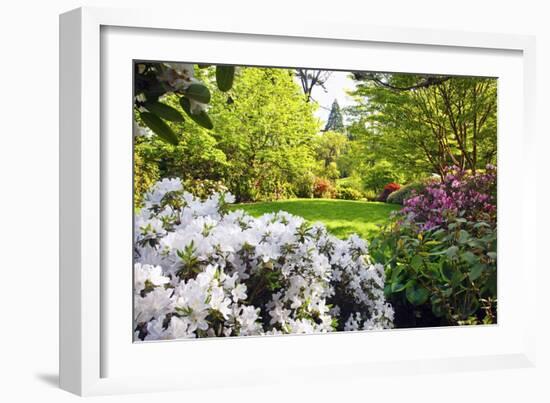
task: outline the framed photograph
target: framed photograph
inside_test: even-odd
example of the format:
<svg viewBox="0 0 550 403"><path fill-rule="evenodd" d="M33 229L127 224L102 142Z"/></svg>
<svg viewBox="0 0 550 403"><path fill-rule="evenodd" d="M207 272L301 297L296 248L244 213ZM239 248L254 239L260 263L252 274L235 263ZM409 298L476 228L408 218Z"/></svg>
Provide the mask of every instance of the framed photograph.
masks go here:
<svg viewBox="0 0 550 403"><path fill-rule="evenodd" d="M75 394L87 395L289 382L297 376L311 380L338 377L533 366L535 337L531 319L535 298L528 281L536 271L534 256L528 253L536 219L521 189L534 189L529 173L534 168L531 108L534 91L534 39L524 36L372 27L349 24L318 24L311 20L293 27L242 19L181 22L173 16L154 11L81 8L60 17L60 203L60 384ZM212 363L231 362L231 371Z"/></svg>

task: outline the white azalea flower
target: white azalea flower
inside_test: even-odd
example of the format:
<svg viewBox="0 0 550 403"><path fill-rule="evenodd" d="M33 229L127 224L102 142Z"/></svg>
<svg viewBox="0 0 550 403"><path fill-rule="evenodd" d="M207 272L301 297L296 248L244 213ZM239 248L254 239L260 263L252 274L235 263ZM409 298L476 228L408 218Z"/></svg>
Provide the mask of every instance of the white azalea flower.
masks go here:
<svg viewBox="0 0 550 403"><path fill-rule="evenodd" d="M231 312L229 305L231 304L231 300L225 296L224 290L220 287L214 287L211 292L210 303L211 308L221 313L226 320Z"/></svg>
<svg viewBox="0 0 550 403"><path fill-rule="evenodd" d="M161 266L152 266L152 265L136 263L134 266L134 290L139 291L144 290L146 281L148 281L154 286L161 286L170 282L169 278L164 276Z"/></svg>
<svg viewBox="0 0 550 403"><path fill-rule="evenodd" d="M247 289L246 285L242 284L238 284L231 292L232 298L233 296L233 301L236 302L240 300L245 300L247 297L246 291Z"/></svg>
<svg viewBox="0 0 550 403"><path fill-rule="evenodd" d="M139 295L135 295L134 302L134 311L135 323L147 322L153 318L163 316L172 311L174 306L174 302L172 298L173 290L157 287L152 290L143 297Z"/></svg>

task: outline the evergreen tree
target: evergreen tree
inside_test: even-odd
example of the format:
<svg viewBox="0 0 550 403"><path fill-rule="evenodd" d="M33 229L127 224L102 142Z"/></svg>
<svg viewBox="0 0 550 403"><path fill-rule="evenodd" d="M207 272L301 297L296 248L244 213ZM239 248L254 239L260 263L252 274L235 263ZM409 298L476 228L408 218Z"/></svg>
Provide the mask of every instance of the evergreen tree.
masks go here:
<svg viewBox="0 0 550 403"><path fill-rule="evenodd" d="M329 115L328 120L324 129L324 131L333 131L343 133L345 129L344 126L343 119L339 105L336 99L335 99L332 104L331 110Z"/></svg>

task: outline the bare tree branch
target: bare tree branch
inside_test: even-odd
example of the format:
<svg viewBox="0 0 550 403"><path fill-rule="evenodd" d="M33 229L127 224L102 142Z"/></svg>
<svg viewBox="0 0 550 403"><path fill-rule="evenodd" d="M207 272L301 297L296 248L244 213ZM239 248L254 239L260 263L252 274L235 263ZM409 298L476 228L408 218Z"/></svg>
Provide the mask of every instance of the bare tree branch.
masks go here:
<svg viewBox="0 0 550 403"><path fill-rule="evenodd" d="M443 83L451 78L450 76L423 76L421 80L413 85L407 86L397 86L389 83L388 81L384 80L384 74L377 73L361 72L354 72L353 75L355 80L362 81L371 81L380 86L396 91L407 91L416 89L425 88Z"/></svg>
<svg viewBox="0 0 550 403"><path fill-rule="evenodd" d="M324 89L326 93L325 83L328 79L332 73L331 71L322 70L300 69L296 69L296 75L299 77L307 102L311 102L311 95L314 87L317 85Z"/></svg>

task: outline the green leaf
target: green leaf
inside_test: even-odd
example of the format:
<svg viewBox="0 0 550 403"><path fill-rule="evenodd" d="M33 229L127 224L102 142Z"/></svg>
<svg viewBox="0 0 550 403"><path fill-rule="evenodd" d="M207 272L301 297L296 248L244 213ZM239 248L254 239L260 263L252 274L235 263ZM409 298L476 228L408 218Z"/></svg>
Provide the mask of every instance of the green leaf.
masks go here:
<svg viewBox="0 0 550 403"><path fill-rule="evenodd" d="M462 273L460 270L455 270L452 276L451 281L451 287L455 288L459 286L462 281L467 277L467 274Z"/></svg>
<svg viewBox="0 0 550 403"><path fill-rule="evenodd" d="M201 69L207 68L211 66L211 64L198 64L198 67Z"/></svg>
<svg viewBox="0 0 550 403"><path fill-rule="evenodd" d="M450 282L452 278L455 271L455 270L452 265L447 262L448 261L444 261L441 266L441 274L444 279Z"/></svg>
<svg viewBox="0 0 550 403"><path fill-rule="evenodd" d="M406 297L409 302L414 305L420 305L426 302L429 296L429 291L425 288L416 284L411 284L406 290Z"/></svg>
<svg viewBox="0 0 550 403"><path fill-rule="evenodd" d="M480 277L482 273L485 268L485 265L479 263L472 266L472 267L469 272L469 277L471 281L474 281Z"/></svg>
<svg viewBox="0 0 550 403"><path fill-rule="evenodd" d="M444 250L432 252L427 254L430 256L437 256L442 255L447 253L447 251L445 248Z"/></svg>
<svg viewBox="0 0 550 403"><path fill-rule="evenodd" d="M185 97L181 97L179 101L183 109L191 119L201 126L207 129L213 129L213 124L208 115L205 111L201 111L200 113L196 114L192 113L190 107L190 103L189 99Z"/></svg>
<svg viewBox="0 0 550 403"><path fill-rule="evenodd" d="M471 265L472 265L478 262L478 257L471 252L469 251L465 251L461 256L462 260Z"/></svg>
<svg viewBox="0 0 550 403"><path fill-rule="evenodd" d="M416 271L418 271L422 268L423 264L423 260L421 256L417 255L415 255L411 260L410 264L412 268Z"/></svg>
<svg viewBox="0 0 550 403"><path fill-rule="evenodd" d="M201 103L210 103L211 95L209 89L205 85L197 83L193 83L184 91L185 95L189 98Z"/></svg>
<svg viewBox="0 0 550 403"><path fill-rule="evenodd" d="M184 119L180 112L174 108L170 106L160 102L153 101L145 103L145 108L152 113L166 120L174 122L183 122Z"/></svg>
<svg viewBox="0 0 550 403"><path fill-rule="evenodd" d="M455 257L459 249L456 245L452 245L454 246L450 246L447 250L446 253L449 258L451 258Z"/></svg>
<svg viewBox="0 0 550 403"><path fill-rule="evenodd" d="M466 242L466 243L469 247L474 248L480 248L483 246L481 242L477 239L471 239Z"/></svg>
<svg viewBox="0 0 550 403"><path fill-rule="evenodd" d="M470 236L468 232L464 230L460 230L459 233L458 242L462 244L467 242L470 238Z"/></svg>
<svg viewBox="0 0 550 403"><path fill-rule="evenodd" d="M497 253L495 252L489 252L488 251L487 256L490 258L494 260L498 259L497 258Z"/></svg>
<svg viewBox="0 0 550 403"><path fill-rule="evenodd" d="M152 113L148 112L141 112L140 115L141 120L156 134L163 140L173 145L177 145L179 141L178 137L176 135L168 125L160 118L156 115Z"/></svg>
<svg viewBox="0 0 550 403"><path fill-rule="evenodd" d="M216 67L216 82L218 87L220 91L224 92L229 91L232 87L234 79L235 70L235 66L223 66L221 65Z"/></svg>
<svg viewBox="0 0 550 403"><path fill-rule="evenodd" d="M392 293L396 293L401 291L405 289L407 286L407 284L404 284L400 282L395 282L391 284L391 291Z"/></svg>
<svg viewBox="0 0 550 403"><path fill-rule="evenodd" d="M426 242L423 244L427 247L431 246L435 246L441 244L441 242L434 240L430 240Z"/></svg>
<svg viewBox="0 0 550 403"><path fill-rule="evenodd" d="M404 267L402 264L398 263L397 263L395 267L391 268L391 282L396 281L396 280L401 272L403 271Z"/></svg>

